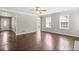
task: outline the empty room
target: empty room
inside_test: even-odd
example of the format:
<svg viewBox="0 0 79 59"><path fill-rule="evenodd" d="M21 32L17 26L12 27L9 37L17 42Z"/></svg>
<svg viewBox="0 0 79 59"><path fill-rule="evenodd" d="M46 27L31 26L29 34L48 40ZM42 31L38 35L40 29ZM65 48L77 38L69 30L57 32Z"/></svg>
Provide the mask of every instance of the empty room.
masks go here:
<svg viewBox="0 0 79 59"><path fill-rule="evenodd" d="M79 7L0 7L0 51L75 51L79 50Z"/></svg>

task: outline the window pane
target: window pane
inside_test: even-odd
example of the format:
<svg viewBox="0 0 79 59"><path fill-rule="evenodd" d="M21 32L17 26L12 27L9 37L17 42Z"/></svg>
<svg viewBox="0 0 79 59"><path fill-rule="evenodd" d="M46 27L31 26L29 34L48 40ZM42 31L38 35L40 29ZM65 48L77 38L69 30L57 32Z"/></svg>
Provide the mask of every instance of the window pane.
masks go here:
<svg viewBox="0 0 79 59"><path fill-rule="evenodd" d="M11 19L9 18L3 17L0 19L1 21L1 29L3 30L7 30L11 28Z"/></svg>
<svg viewBox="0 0 79 59"><path fill-rule="evenodd" d="M69 16L60 16L59 23L60 21L59 25L60 23L60 29L69 29Z"/></svg>
<svg viewBox="0 0 79 59"><path fill-rule="evenodd" d="M51 28L51 17L46 17L46 28Z"/></svg>

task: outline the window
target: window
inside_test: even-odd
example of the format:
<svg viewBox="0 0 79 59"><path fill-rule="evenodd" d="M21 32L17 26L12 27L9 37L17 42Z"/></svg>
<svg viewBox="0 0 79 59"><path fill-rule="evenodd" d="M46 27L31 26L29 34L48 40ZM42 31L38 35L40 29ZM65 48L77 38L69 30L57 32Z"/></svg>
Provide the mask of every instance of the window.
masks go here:
<svg viewBox="0 0 79 59"><path fill-rule="evenodd" d="M1 23L0 23L2 31L3 30L8 30L11 26L10 22L11 24L11 19L7 17L0 17L0 19Z"/></svg>
<svg viewBox="0 0 79 59"><path fill-rule="evenodd" d="M60 30L61 29L69 29L69 16L60 16L59 23Z"/></svg>
<svg viewBox="0 0 79 59"><path fill-rule="evenodd" d="M0 16L0 30L11 30L15 31L15 23L13 22L16 20L11 18L13 17L8 17L2 16L4 17Z"/></svg>
<svg viewBox="0 0 79 59"><path fill-rule="evenodd" d="M47 17L46 18L46 28L51 28L51 16Z"/></svg>

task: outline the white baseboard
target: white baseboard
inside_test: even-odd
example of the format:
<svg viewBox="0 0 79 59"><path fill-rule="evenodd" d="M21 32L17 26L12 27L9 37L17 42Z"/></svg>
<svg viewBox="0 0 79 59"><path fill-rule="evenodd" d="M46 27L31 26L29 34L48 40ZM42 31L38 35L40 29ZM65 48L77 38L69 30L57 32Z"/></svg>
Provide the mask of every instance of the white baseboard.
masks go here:
<svg viewBox="0 0 79 59"><path fill-rule="evenodd" d="M52 33L56 33L69 36L78 37L79 37L79 35L74 35L76 34L72 35L74 34L69 34L57 32L49 32ZM44 32L48 32L50 31L46 31Z"/></svg>
<svg viewBox="0 0 79 59"><path fill-rule="evenodd" d="M53 33L63 34L64 35L76 37L79 37L78 35L68 34L64 33L54 32Z"/></svg>
<svg viewBox="0 0 79 59"><path fill-rule="evenodd" d="M79 37L78 35L67 34L58 32L49 32L52 33L56 33L66 35L75 37ZM35 31L29 31L31 32L27 32L17 33L16 35L29 34L27 33L37 32ZM47 32L49 31L44 31Z"/></svg>
<svg viewBox="0 0 79 59"><path fill-rule="evenodd" d="M18 33L15 35L21 35L31 33L36 31L29 31L31 32L26 32Z"/></svg>

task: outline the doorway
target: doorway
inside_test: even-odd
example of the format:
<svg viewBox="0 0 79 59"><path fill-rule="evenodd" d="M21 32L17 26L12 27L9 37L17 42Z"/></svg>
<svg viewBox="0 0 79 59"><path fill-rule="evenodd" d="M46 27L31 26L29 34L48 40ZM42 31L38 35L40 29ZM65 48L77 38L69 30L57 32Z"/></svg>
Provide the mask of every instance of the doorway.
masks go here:
<svg viewBox="0 0 79 59"><path fill-rule="evenodd" d="M16 35L14 29L15 29L13 25L13 21L15 21L11 18L13 17L0 16L0 49L1 51L5 51L10 50L8 51L13 50L17 49L16 48L16 40L15 39Z"/></svg>

